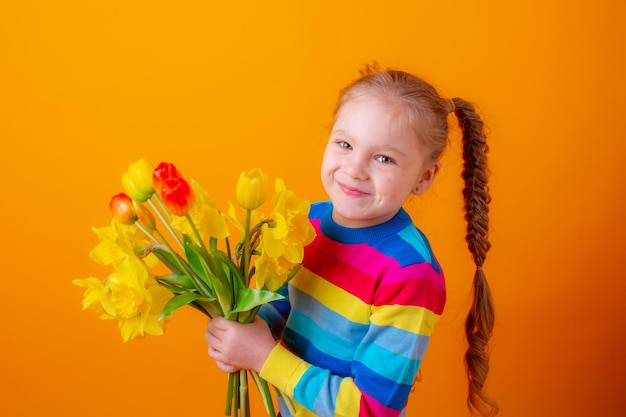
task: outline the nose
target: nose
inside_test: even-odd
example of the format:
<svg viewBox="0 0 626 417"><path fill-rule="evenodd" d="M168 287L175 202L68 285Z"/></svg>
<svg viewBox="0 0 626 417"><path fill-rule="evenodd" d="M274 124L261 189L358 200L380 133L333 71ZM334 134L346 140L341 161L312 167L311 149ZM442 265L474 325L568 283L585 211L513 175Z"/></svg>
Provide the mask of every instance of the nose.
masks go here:
<svg viewBox="0 0 626 417"><path fill-rule="evenodd" d="M357 180L364 180L368 178L367 168L367 164L363 157L356 152L352 151L349 155L344 162L343 169L344 173L351 178Z"/></svg>

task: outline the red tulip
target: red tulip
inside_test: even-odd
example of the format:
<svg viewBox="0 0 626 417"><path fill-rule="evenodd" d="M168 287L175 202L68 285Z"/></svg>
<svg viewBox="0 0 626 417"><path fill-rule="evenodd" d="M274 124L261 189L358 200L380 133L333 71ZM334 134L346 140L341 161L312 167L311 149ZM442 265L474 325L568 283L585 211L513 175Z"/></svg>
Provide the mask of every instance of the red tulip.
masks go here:
<svg viewBox="0 0 626 417"><path fill-rule="evenodd" d="M133 201L127 194L123 193L119 193L112 197L109 204L113 217L122 224L129 225L133 224L137 218L136 214L133 208Z"/></svg>
<svg viewBox="0 0 626 417"><path fill-rule="evenodd" d="M160 192L162 189L164 181L170 179L179 178L183 177L173 164L164 162L161 162L154 170L152 176L153 181L154 189Z"/></svg>
<svg viewBox="0 0 626 417"><path fill-rule="evenodd" d="M161 190L161 198L166 208L173 214L177 216L185 216L189 211L193 205L195 198L192 190L187 181L180 177L178 178L172 178L164 181Z"/></svg>

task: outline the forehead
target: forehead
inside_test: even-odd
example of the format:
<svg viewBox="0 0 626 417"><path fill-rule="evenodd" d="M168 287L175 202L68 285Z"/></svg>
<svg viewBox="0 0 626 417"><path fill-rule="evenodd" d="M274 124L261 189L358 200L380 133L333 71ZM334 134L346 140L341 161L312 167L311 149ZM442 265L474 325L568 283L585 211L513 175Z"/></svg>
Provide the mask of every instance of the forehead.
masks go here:
<svg viewBox="0 0 626 417"><path fill-rule="evenodd" d="M333 131L342 131L346 133L356 132L367 133L375 133L380 136L384 137L388 136L395 137L399 135L404 136L410 136L415 139L413 132L409 129L402 116L401 105L398 101L388 97L374 96L367 95L353 98L343 103L337 112L333 127Z"/></svg>

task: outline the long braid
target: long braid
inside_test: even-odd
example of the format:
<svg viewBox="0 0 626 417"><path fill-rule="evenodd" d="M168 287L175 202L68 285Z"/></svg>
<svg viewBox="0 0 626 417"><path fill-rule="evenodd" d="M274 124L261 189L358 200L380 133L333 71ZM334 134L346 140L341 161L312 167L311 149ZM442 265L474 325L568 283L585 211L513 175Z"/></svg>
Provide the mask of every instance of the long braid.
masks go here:
<svg viewBox="0 0 626 417"><path fill-rule="evenodd" d="M459 98L453 98L454 112L457 117L462 133L464 167L462 173L464 184L463 194L465 203L465 218L467 222L466 240L476 266L473 282L473 301L465 323L465 330L468 346L465 356L465 362L469 386L467 402L471 413L486 416L495 416L498 412L498 405L486 395L483 389L489 370L489 354L488 343L493 331L495 314L491 292L483 270L484 261L491 245L488 239L489 224L488 219L489 204L491 200L488 184L487 153L489 149L487 144L482 121L471 104Z"/></svg>

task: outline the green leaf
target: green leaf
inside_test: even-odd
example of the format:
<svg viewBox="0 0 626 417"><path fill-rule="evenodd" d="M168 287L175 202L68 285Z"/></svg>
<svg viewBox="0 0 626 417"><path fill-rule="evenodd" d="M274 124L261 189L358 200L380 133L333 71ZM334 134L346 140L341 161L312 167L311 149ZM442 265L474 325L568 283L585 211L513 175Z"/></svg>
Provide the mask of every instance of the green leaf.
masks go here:
<svg viewBox="0 0 626 417"><path fill-rule="evenodd" d="M184 244L185 254L187 259L189 263L192 267L199 275L203 275L206 277L209 270L209 266L207 260L208 254L200 247L187 235L183 235L184 240Z"/></svg>
<svg viewBox="0 0 626 417"><path fill-rule="evenodd" d="M175 274L182 274L185 272L180 270L177 264L175 256L177 256L167 250L163 249L155 249L153 252L162 263Z"/></svg>
<svg viewBox="0 0 626 417"><path fill-rule="evenodd" d="M211 254L220 261L230 272L232 277L237 278L233 282L237 289L245 288L243 281L243 277L242 277L240 268L236 264L225 252L218 250Z"/></svg>
<svg viewBox="0 0 626 417"><path fill-rule="evenodd" d="M215 292L210 286L210 283L207 283L206 279L199 275L195 271L188 263L183 261L183 266L185 267L186 271L191 279L194 283L196 288L206 297L212 297Z"/></svg>
<svg viewBox="0 0 626 417"><path fill-rule="evenodd" d="M229 317L236 313L248 311L269 302L279 300L284 298L282 295L268 290L261 290L254 288L244 288L239 291L239 295L234 308L230 313Z"/></svg>
<svg viewBox="0 0 626 417"><path fill-rule="evenodd" d="M159 320L160 320L172 314L176 310L181 307L189 304L195 301L200 301L207 302L214 301L214 298L208 298L201 295L195 292L187 292L181 295L177 295L170 299L163 309L160 315Z"/></svg>
<svg viewBox="0 0 626 417"><path fill-rule="evenodd" d="M220 304L222 311L227 312L231 310L233 302L233 297L229 274L225 270L223 265L213 257L211 253L207 253L193 242L186 238L185 243L185 250L190 263L194 270L199 270L202 278L212 288L212 292L217 298Z"/></svg>
<svg viewBox="0 0 626 417"><path fill-rule="evenodd" d="M154 277L161 283L165 283L168 286L177 287L183 289L196 289L195 285L191 279L187 275L177 274L166 274L168 275L158 276Z"/></svg>

